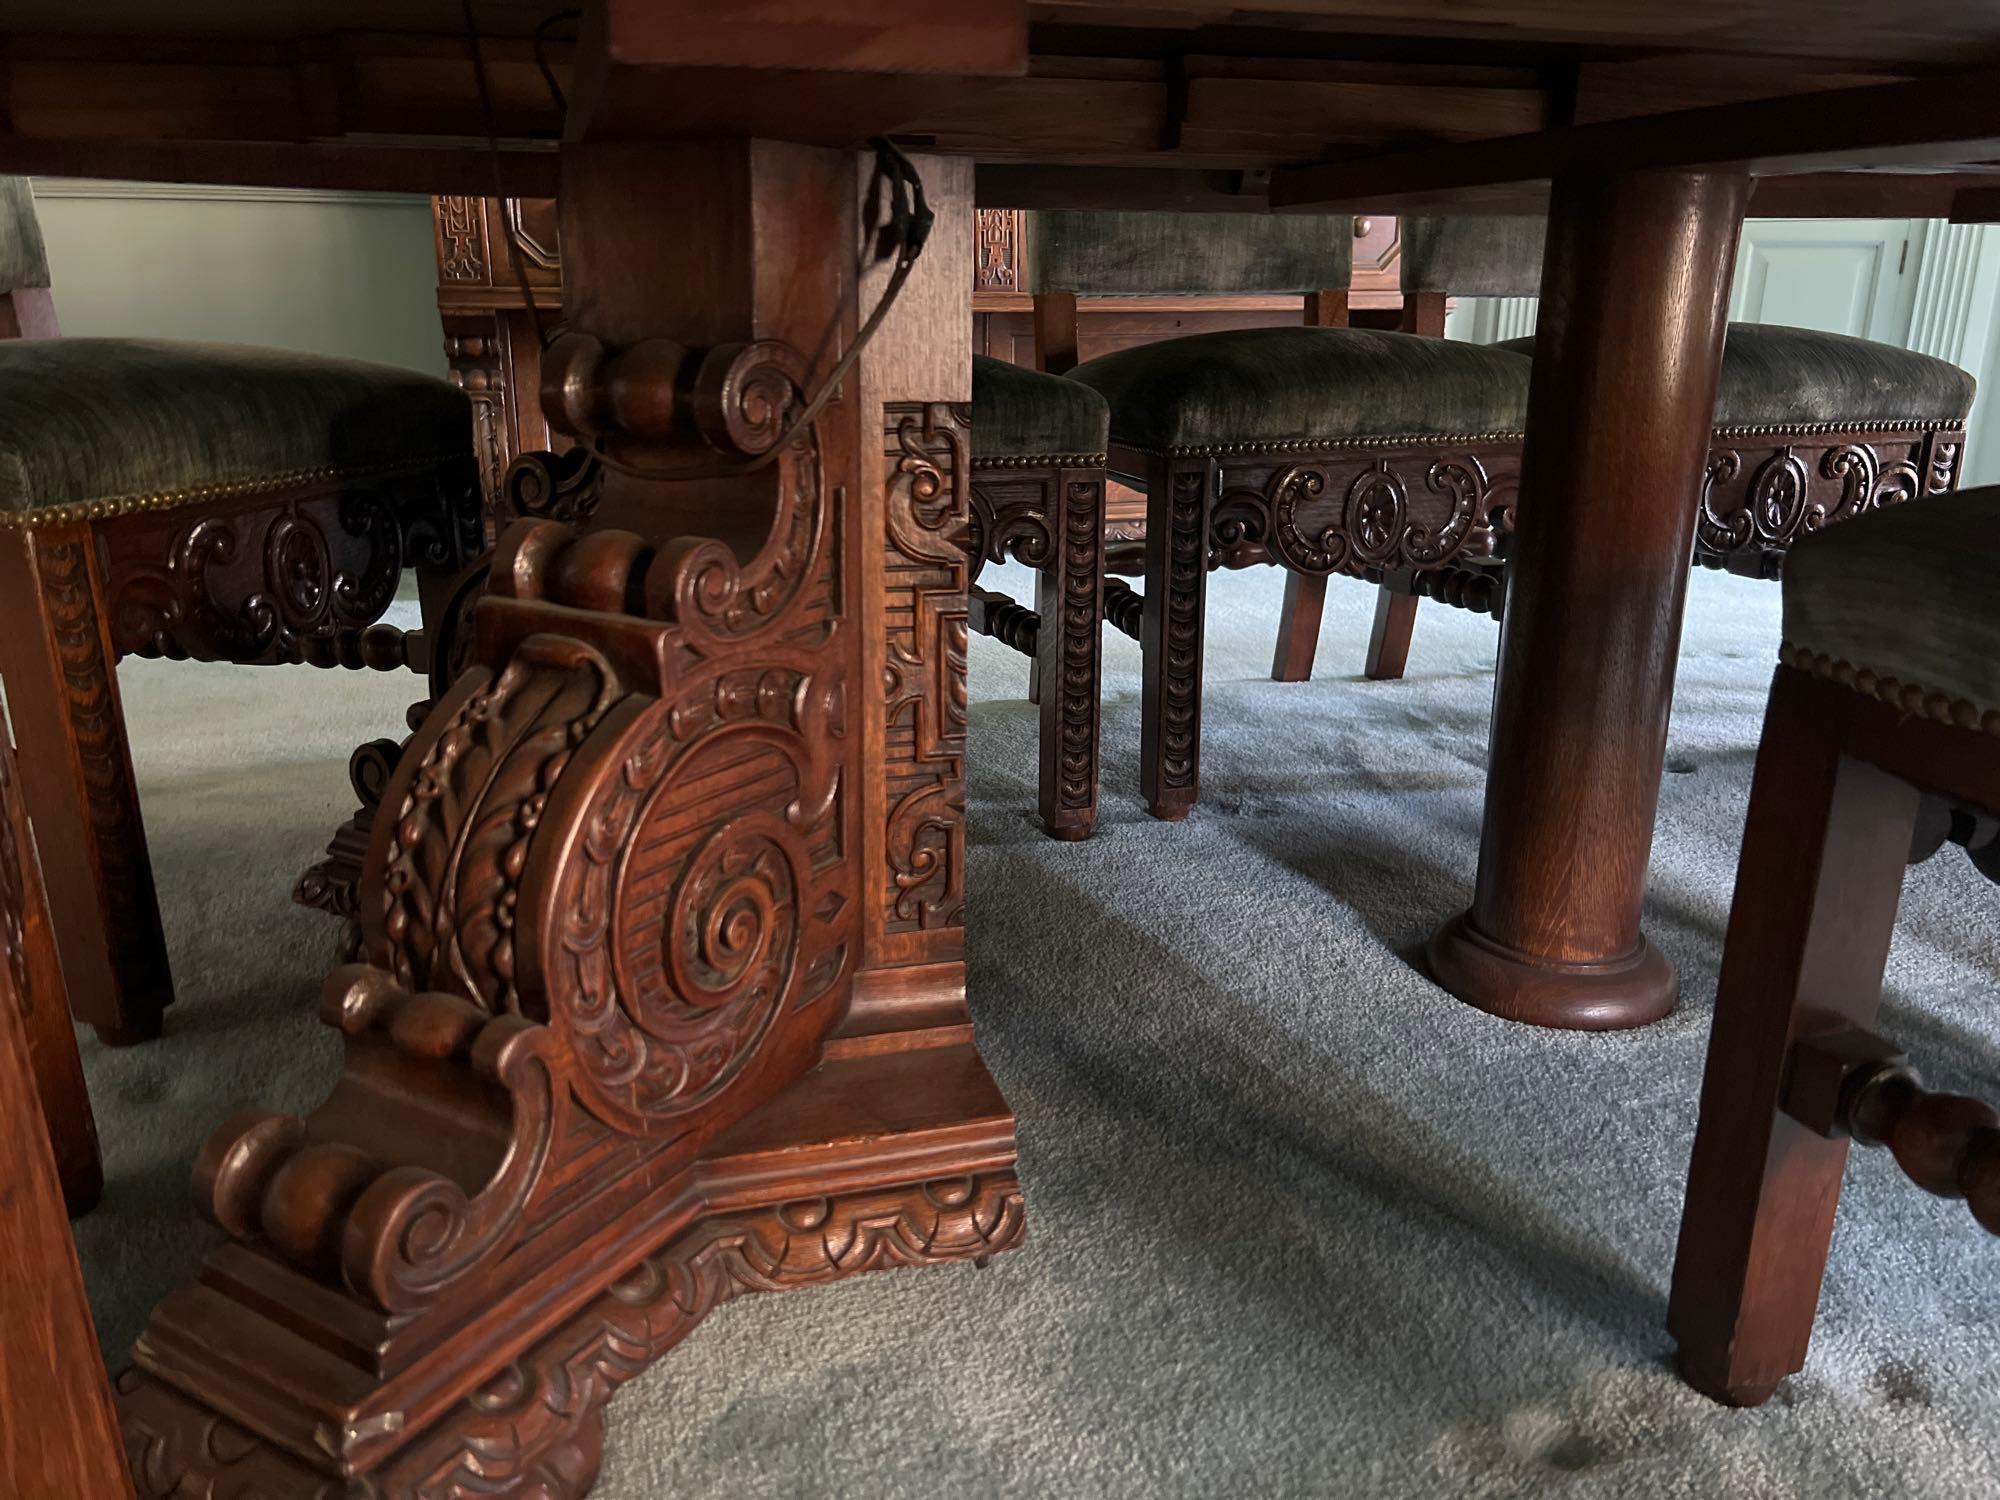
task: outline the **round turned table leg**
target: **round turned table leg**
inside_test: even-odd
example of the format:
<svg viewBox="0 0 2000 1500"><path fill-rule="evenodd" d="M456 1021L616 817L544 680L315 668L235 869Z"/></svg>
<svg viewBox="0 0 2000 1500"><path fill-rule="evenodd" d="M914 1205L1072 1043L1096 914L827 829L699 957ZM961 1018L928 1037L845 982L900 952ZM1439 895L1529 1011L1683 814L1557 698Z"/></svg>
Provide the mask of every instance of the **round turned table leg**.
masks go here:
<svg viewBox="0 0 2000 1500"><path fill-rule="evenodd" d="M1678 986L1672 968L1641 934L1639 922L1657 802L1699 486L1716 397L1730 274L1748 190L1747 178L1727 173L1634 172L1569 175L1554 184L1510 592L1500 647L1480 860L1474 904L1432 938L1427 954L1434 978L1463 1001L1500 1015L1545 1026L1600 1029L1645 1025L1671 1010Z"/></svg>

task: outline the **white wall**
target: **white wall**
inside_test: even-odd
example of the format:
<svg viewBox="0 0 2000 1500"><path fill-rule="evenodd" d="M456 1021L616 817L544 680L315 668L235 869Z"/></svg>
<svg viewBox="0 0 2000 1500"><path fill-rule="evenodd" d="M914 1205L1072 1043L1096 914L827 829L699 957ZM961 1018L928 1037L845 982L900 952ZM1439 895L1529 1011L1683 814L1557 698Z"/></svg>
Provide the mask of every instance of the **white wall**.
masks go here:
<svg viewBox="0 0 2000 1500"><path fill-rule="evenodd" d="M36 178L33 185L50 257L59 325L64 335L152 337L247 343L387 363L442 376L447 370L438 315L429 200L418 196L129 184Z"/></svg>

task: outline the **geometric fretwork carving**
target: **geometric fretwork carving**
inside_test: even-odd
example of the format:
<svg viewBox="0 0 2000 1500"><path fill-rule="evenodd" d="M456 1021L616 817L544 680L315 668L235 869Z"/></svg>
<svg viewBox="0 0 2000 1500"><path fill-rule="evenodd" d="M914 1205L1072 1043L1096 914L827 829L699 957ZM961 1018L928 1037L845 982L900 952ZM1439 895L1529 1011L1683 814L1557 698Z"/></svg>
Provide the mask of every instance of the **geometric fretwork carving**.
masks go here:
<svg viewBox="0 0 2000 1500"><path fill-rule="evenodd" d="M970 411L964 406L941 403L888 403L884 406L887 468L885 568L886 617L886 851L884 932L896 933L962 925L964 902L964 811L962 798L967 615Z"/></svg>

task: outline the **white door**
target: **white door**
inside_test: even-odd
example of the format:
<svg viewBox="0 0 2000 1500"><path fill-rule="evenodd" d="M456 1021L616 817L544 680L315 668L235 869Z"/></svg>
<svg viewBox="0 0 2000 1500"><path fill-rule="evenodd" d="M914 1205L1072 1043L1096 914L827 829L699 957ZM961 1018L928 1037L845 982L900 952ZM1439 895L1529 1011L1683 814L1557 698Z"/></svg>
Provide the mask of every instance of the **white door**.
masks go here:
<svg viewBox="0 0 2000 1500"><path fill-rule="evenodd" d="M1729 317L1733 321L1785 324L1859 336L1901 346L1910 330L1914 291L1927 228L1924 220L1752 220L1744 224L1733 278ZM1492 342L1533 332L1538 298L1455 298L1447 336L1475 342Z"/></svg>
<svg viewBox="0 0 2000 1500"><path fill-rule="evenodd" d="M1852 335L1901 346L1909 333L1917 266L1922 254L1926 221L1906 220L1750 220L1744 225L1731 295L1730 320L1790 325Z"/></svg>

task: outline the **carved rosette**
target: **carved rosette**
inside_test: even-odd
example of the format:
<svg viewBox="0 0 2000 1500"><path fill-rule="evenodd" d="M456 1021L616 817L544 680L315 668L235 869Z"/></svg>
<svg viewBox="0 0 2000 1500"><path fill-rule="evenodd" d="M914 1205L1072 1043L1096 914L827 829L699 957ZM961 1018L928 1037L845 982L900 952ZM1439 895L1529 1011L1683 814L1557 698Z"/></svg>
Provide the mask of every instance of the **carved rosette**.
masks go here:
<svg viewBox="0 0 2000 1500"><path fill-rule="evenodd" d="M1952 430L1930 433L1907 429L1842 433L1801 433L1789 442L1782 433L1770 445L1752 449L1738 440L1717 443L1708 454L1697 519L1697 549L1712 559L1741 554L1781 552L1799 539L1834 523L1953 488L1961 435Z"/></svg>

